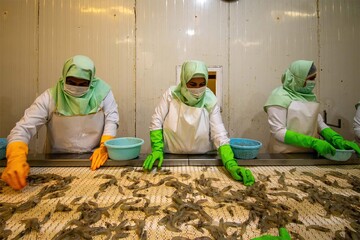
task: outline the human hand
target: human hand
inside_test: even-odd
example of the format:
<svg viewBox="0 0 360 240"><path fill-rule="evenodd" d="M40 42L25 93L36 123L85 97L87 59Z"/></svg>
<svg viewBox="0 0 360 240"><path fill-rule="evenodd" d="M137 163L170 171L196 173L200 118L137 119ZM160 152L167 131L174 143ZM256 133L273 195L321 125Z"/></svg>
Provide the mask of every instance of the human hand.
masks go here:
<svg viewBox="0 0 360 240"><path fill-rule="evenodd" d="M316 150L319 154L323 156L327 154L335 155L336 150L331 144L326 141L318 139L317 139L313 142L312 147L312 148Z"/></svg>
<svg viewBox="0 0 360 240"><path fill-rule="evenodd" d="M12 142L7 146L6 153L7 161L7 165L2 174L1 178L15 190L20 190L26 186L26 179L28 175L30 168L29 164L27 162L28 147L26 143L22 142Z"/></svg>
<svg viewBox="0 0 360 240"><path fill-rule="evenodd" d="M252 240L291 240L291 237L286 228L280 228L279 231L279 236L266 235L258 237L251 239Z"/></svg>
<svg viewBox="0 0 360 240"><path fill-rule="evenodd" d="M235 180L243 182L245 186L250 186L254 184L255 180L255 179L251 171L250 170L243 167L238 166L235 160L233 161L235 162L227 165L227 169L233 178Z"/></svg>
<svg viewBox="0 0 360 240"><path fill-rule="evenodd" d="M354 142L346 140L342 140L341 143L339 140L338 143L339 149L350 150L355 150L359 155L360 153L360 148L358 144Z"/></svg>
<svg viewBox="0 0 360 240"><path fill-rule="evenodd" d="M99 168L107 161L108 157L108 155L107 148L102 144L99 148L95 149L95 150L90 158L91 164L91 170L93 170L93 171Z"/></svg>
<svg viewBox="0 0 360 240"><path fill-rule="evenodd" d="M154 162L157 160L159 160L158 164L158 168L161 168L163 161L164 157L163 156L163 152L157 151L153 151L152 153L148 155L143 164L143 168L144 170L148 170L150 171L153 167Z"/></svg>

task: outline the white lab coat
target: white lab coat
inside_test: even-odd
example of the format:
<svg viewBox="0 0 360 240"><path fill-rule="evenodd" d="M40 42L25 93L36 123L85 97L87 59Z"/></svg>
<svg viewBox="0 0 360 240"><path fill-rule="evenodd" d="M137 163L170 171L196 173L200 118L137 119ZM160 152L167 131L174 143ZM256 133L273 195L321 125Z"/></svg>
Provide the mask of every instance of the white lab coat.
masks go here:
<svg viewBox="0 0 360 240"><path fill-rule="evenodd" d="M283 107L277 106L273 106L267 107L268 119L270 127L270 134L269 149L268 149L270 153L284 153L307 152L314 150L298 147L290 145L284 143L285 136L287 129L310 136L317 137L319 132L328 127L324 122L322 116L318 113L318 109L314 102L312 107L306 106L306 104L302 106L300 102L293 101L288 109Z"/></svg>
<svg viewBox="0 0 360 240"><path fill-rule="evenodd" d="M25 114L21 119L11 131L8 137L8 142L10 143L14 141L20 141L24 142L28 144L30 140L37 132L43 125L49 125L48 123L52 120L53 114L57 114L55 102L53 98L50 93L50 89L48 89L39 96L29 108L25 110ZM96 134L99 136L103 135L107 135L116 136L119 119L117 105L111 90L99 106L99 111L103 110L104 117L103 126L96 129L102 129L103 132ZM67 150L64 149L60 152L78 152L73 149ZM93 143L81 143L82 147L88 145L92 147ZM50 125L55 128L58 126L55 124ZM74 127L78 127L78 125L74 123ZM100 139L99 137L97 145L99 145ZM49 150L53 153L55 151ZM82 153L84 151L78 150Z"/></svg>
<svg viewBox="0 0 360 240"><path fill-rule="evenodd" d="M354 122L353 124L355 135L355 137L356 141L360 143L360 104L357 108L356 114L354 118Z"/></svg>
<svg viewBox="0 0 360 240"><path fill-rule="evenodd" d="M186 153L190 154L201 153L217 149L221 146L229 143L229 139L221 117L220 107L216 104L210 113L204 108L199 108L188 106L173 96L170 87L163 95L159 104L155 109L150 126L150 131L163 129L164 143L164 152L171 153Z"/></svg>

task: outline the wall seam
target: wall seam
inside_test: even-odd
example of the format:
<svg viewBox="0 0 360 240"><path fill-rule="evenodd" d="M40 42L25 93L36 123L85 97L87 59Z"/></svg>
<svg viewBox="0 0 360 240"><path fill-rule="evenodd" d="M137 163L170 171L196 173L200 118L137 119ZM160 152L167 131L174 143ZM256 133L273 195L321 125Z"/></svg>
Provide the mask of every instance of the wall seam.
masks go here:
<svg viewBox="0 0 360 240"><path fill-rule="evenodd" d="M137 83L137 60L137 16L136 11L137 5L137 1L135 0L134 3L134 64L133 70L134 68L134 106L134 135L137 136L137 123L136 119L137 115Z"/></svg>
<svg viewBox="0 0 360 240"><path fill-rule="evenodd" d="M230 45L231 36L230 25L230 11L231 13L230 3L228 3L228 19L227 23L228 31L228 39L227 43L228 47L228 57L227 61L228 69L228 76L227 93L227 120L227 129L231 128L230 127L230 89L230 75L231 77L230 70L230 54L231 56Z"/></svg>
<svg viewBox="0 0 360 240"><path fill-rule="evenodd" d="M316 4L317 20L317 46L318 44L317 59L318 65L320 69L318 71L318 76L320 80L321 78L321 74L322 68L320 59L321 50L320 33L320 0L316 0ZM321 97L321 89L319 85L318 90L318 94L320 100Z"/></svg>

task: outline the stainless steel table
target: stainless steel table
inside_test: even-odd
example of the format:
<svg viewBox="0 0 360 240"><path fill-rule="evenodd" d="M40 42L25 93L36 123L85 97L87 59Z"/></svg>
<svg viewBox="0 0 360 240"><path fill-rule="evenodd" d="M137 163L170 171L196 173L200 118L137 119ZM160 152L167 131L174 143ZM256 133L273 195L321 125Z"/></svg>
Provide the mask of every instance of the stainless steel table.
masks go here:
<svg viewBox="0 0 360 240"><path fill-rule="evenodd" d="M334 161L323 158L313 154L308 154L304 153L300 154L270 154L264 153L259 155L254 159L248 159L244 160L238 159L238 164L242 166L301 166L324 165L352 165L360 164L360 160L355 153L348 161ZM38 154L34 155L30 154L28 157L28 162L30 166L41 167L83 167L90 166L89 158L92 154L89 153L85 154ZM204 154L196 155L185 154L181 155L173 154L165 154L164 157L163 166L223 166L220 157L215 153L211 154ZM105 164L104 167L124 166L141 166L147 155L146 154L142 154L135 159L129 160L113 160L109 159ZM0 167L6 165L6 160L0 160Z"/></svg>

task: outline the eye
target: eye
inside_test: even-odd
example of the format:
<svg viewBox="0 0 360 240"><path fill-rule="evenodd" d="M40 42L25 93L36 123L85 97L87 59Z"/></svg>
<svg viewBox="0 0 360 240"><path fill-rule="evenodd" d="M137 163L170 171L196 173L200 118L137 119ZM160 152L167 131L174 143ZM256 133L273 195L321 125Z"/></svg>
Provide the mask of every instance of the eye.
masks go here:
<svg viewBox="0 0 360 240"><path fill-rule="evenodd" d="M187 85L189 87L195 87L198 85L194 82L188 82Z"/></svg>
<svg viewBox="0 0 360 240"><path fill-rule="evenodd" d="M70 85L75 85L75 83L71 80L69 79L65 82Z"/></svg>
<svg viewBox="0 0 360 240"><path fill-rule="evenodd" d="M78 84L80 85L78 86L84 86L85 87L89 86L89 82L83 82Z"/></svg>
<svg viewBox="0 0 360 240"><path fill-rule="evenodd" d="M315 80L316 79L316 75L314 75L310 77L305 80Z"/></svg>
<svg viewBox="0 0 360 240"><path fill-rule="evenodd" d="M206 86L206 82L203 82L198 85L201 87Z"/></svg>

